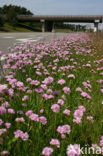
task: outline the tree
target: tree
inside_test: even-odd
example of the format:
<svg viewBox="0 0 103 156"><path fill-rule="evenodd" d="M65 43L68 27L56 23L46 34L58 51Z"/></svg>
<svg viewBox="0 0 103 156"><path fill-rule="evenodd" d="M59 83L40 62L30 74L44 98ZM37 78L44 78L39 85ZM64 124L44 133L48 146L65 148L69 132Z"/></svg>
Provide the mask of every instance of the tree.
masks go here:
<svg viewBox="0 0 103 156"><path fill-rule="evenodd" d="M11 26L15 27L18 23L17 16L20 15L33 15L33 13L26 9L26 8L18 6L12 5L7 5L9 6L5 5L1 8L0 6L0 13L1 17L3 17L5 17L7 21ZM0 24L1 25L3 25L3 21L2 18L0 18L1 23Z"/></svg>
<svg viewBox="0 0 103 156"><path fill-rule="evenodd" d="M4 20L2 16L0 16L0 26L1 28L4 24Z"/></svg>
<svg viewBox="0 0 103 156"><path fill-rule="evenodd" d="M1 9L0 7L0 14L4 14L7 15L11 8L14 9L17 15L32 15L34 14L25 8L20 6L10 5L6 6L8 5L4 5Z"/></svg>
<svg viewBox="0 0 103 156"><path fill-rule="evenodd" d="M17 15L14 8L12 7L10 7L8 11L7 18L8 23L12 26L15 27L17 24Z"/></svg>

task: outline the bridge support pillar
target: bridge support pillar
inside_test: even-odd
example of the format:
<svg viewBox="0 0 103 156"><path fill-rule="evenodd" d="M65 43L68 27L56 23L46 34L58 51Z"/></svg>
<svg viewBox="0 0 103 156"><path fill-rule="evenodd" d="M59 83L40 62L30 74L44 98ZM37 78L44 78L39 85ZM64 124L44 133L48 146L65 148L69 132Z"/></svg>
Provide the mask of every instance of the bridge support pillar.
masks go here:
<svg viewBox="0 0 103 156"><path fill-rule="evenodd" d="M46 21L43 19L41 20L42 26L42 32L55 32L54 27L54 25L55 23L51 21Z"/></svg>
<svg viewBox="0 0 103 156"><path fill-rule="evenodd" d="M98 32L98 23L94 23L94 32Z"/></svg>
<svg viewBox="0 0 103 156"><path fill-rule="evenodd" d="M98 32L98 25L100 21L101 20L95 20L94 23L94 32Z"/></svg>
<svg viewBox="0 0 103 156"><path fill-rule="evenodd" d="M52 31L54 34L55 30L55 22L53 22L52 27Z"/></svg>
<svg viewBox="0 0 103 156"><path fill-rule="evenodd" d="M102 18L101 28L101 32L103 32L103 20Z"/></svg>
<svg viewBox="0 0 103 156"><path fill-rule="evenodd" d="M46 31L46 27L45 20L41 20L42 26L42 32L45 32Z"/></svg>

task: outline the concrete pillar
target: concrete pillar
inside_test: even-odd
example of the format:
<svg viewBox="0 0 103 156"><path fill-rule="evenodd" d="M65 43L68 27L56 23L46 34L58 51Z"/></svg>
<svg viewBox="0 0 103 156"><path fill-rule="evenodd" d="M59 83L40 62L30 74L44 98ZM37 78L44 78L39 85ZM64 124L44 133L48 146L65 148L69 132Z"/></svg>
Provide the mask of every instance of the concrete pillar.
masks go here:
<svg viewBox="0 0 103 156"><path fill-rule="evenodd" d="M52 27L52 31L54 34L55 30L55 22L53 22Z"/></svg>
<svg viewBox="0 0 103 156"><path fill-rule="evenodd" d="M98 32L98 25L100 21L101 20L95 20L94 23L94 32Z"/></svg>
<svg viewBox="0 0 103 156"><path fill-rule="evenodd" d="M94 23L94 32L98 32L98 23Z"/></svg>
<svg viewBox="0 0 103 156"><path fill-rule="evenodd" d="M55 23L51 21L46 21L43 19L41 20L42 26L42 32L55 32L55 28L54 27Z"/></svg>
<svg viewBox="0 0 103 156"><path fill-rule="evenodd" d="M102 18L101 28L101 32L103 32L103 20Z"/></svg>
<svg viewBox="0 0 103 156"><path fill-rule="evenodd" d="M45 32L46 30L45 20L43 20L45 19L41 20L42 26L42 32Z"/></svg>

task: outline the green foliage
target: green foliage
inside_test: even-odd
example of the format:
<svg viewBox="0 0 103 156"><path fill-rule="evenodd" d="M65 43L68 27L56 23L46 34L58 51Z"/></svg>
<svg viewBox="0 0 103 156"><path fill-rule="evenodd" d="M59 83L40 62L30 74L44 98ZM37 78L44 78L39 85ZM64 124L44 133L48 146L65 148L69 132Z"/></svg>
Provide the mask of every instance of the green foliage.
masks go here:
<svg viewBox="0 0 103 156"><path fill-rule="evenodd" d="M11 26L16 27L18 22L17 19L17 15L33 15L30 11L23 7L12 5L7 5L9 6L5 5L1 8L0 9L0 13L2 16L6 16L7 17L7 21ZM1 18L0 17L1 24L0 22L0 26L3 25L3 22Z"/></svg>
<svg viewBox="0 0 103 156"><path fill-rule="evenodd" d="M81 30L85 31L85 26L80 25L78 24L79 25L71 24L67 24L62 22L58 22L55 24L55 28L60 29L64 29L77 30Z"/></svg>
<svg viewBox="0 0 103 156"><path fill-rule="evenodd" d="M17 25L17 15L14 8L12 7L11 7L8 12L7 16L7 20L10 25L14 27Z"/></svg>
<svg viewBox="0 0 103 156"><path fill-rule="evenodd" d="M1 28L4 24L4 20L2 16L0 16L0 26Z"/></svg>
<svg viewBox="0 0 103 156"><path fill-rule="evenodd" d="M3 14L7 15L11 9L15 9L14 10L17 15L32 15L34 14L25 8L20 6L10 5L6 6L8 5L4 5L1 9L0 7L0 14L1 14L5 15Z"/></svg>

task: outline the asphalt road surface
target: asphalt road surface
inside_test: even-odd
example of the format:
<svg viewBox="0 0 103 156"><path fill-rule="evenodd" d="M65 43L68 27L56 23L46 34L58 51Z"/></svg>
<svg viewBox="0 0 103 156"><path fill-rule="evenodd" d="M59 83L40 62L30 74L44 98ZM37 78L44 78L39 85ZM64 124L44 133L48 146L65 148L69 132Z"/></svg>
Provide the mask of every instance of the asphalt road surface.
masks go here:
<svg viewBox="0 0 103 156"><path fill-rule="evenodd" d="M28 41L32 42L31 43L46 42L50 41L51 39L55 39L62 36L67 35L67 33L0 33L0 52L1 50L4 54L9 52L8 47L9 47L13 48L15 43L18 44L26 43Z"/></svg>

